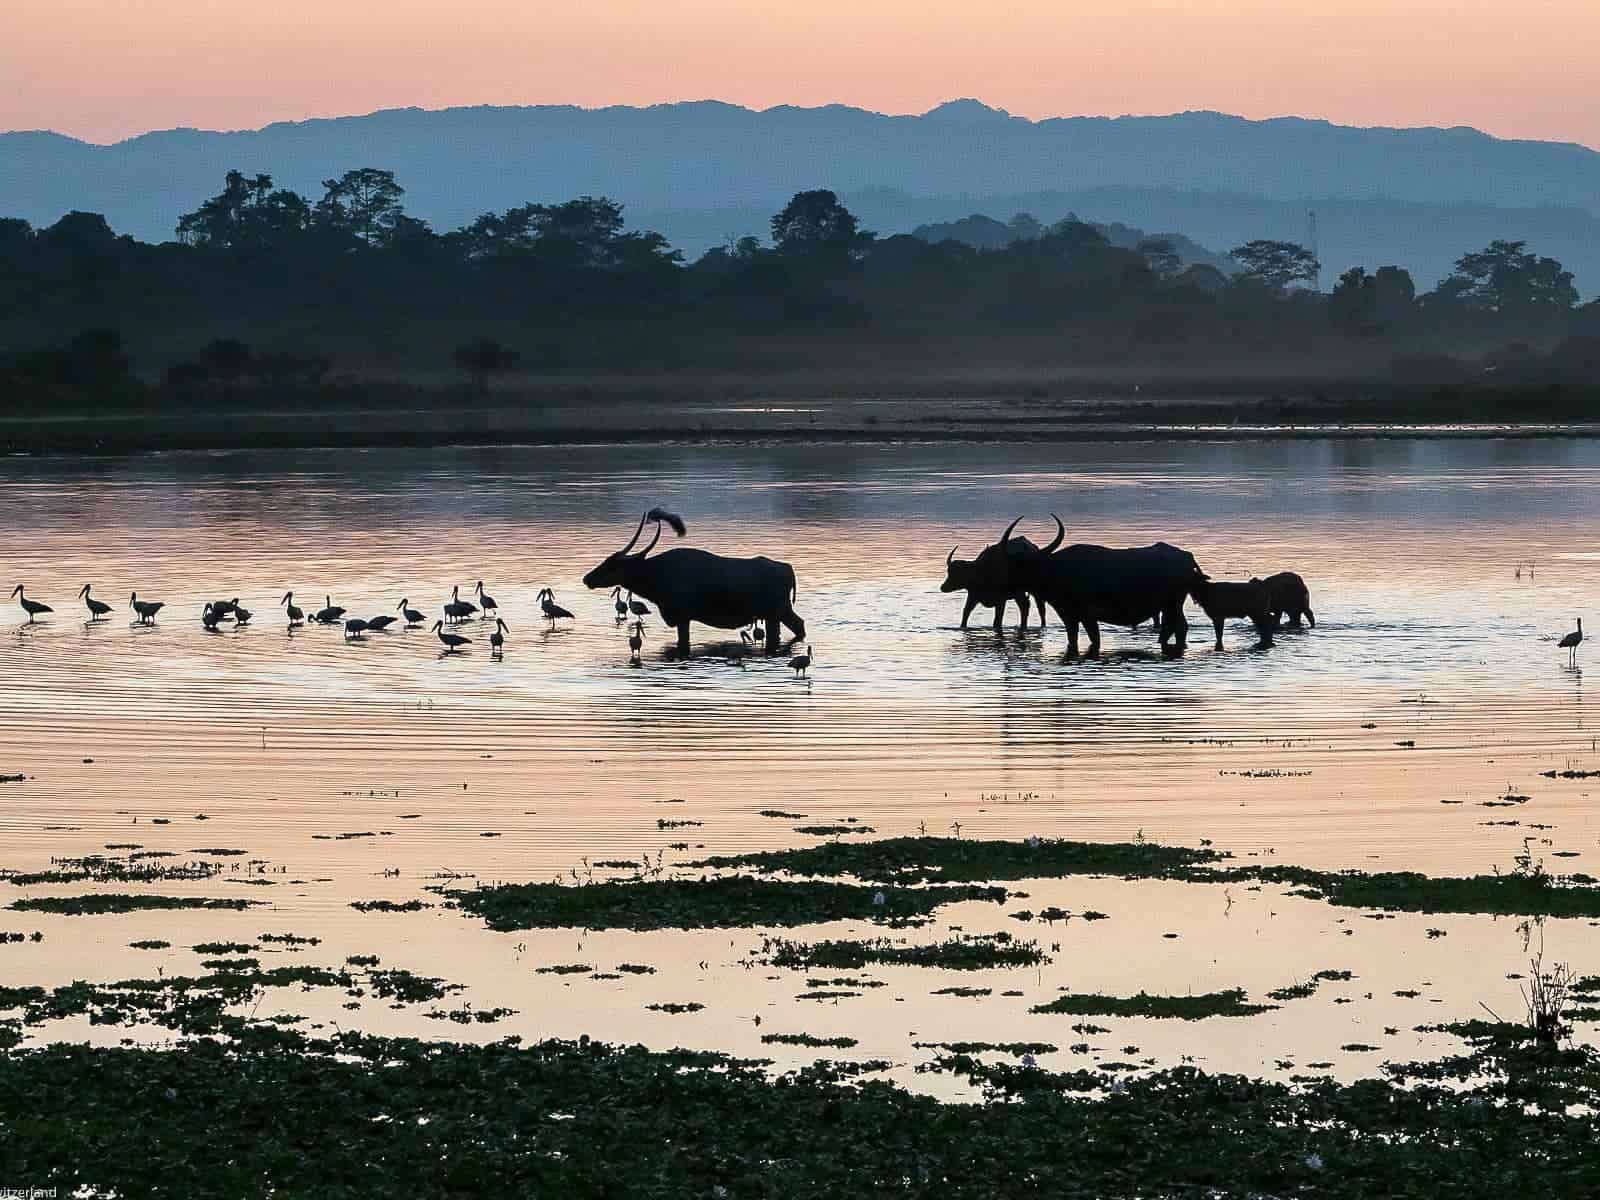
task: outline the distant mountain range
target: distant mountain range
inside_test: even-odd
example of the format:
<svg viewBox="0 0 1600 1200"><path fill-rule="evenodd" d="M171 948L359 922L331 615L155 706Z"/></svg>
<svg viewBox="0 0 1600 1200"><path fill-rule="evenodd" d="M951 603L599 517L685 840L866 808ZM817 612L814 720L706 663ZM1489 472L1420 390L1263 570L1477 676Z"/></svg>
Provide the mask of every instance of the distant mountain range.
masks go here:
<svg viewBox="0 0 1600 1200"><path fill-rule="evenodd" d="M958 100L919 116L889 116L843 106L752 110L717 102L589 109L561 106L389 110L364 116L276 124L248 132L165 131L102 147L51 133L0 133L0 213L47 224L73 208L104 212L115 228L147 240L169 239L177 216L217 190L227 169L272 173L278 185L319 196L321 181L355 165L391 167L407 190L407 209L443 230L488 210L602 192L626 203L631 224L658 228L691 256L731 236L766 233L767 218L797 189L831 186L880 234L982 213L1003 220L1023 210L1048 223L1074 211L1086 220L1181 232L1216 252L1256 236L1306 241L1309 209L1316 209L1326 282L1349 264L1401 263L1429 287L1457 255L1497 237L1526 238L1576 271L1585 295L1600 291L1600 154L1579 145L1497 139L1470 129L1367 129L1297 118L1252 121L1207 111L1149 117L1025 120L971 100Z"/></svg>

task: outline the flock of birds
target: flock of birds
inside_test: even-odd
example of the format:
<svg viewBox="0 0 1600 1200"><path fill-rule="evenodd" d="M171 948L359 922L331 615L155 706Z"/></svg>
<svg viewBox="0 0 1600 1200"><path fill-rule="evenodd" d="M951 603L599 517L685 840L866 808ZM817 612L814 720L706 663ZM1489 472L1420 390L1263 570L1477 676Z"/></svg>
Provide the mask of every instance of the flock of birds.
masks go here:
<svg viewBox="0 0 1600 1200"><path fill-rule="evenodd" d="M309 614L294 602L294 591L286 592L281 601L290 631L311 622L321 625L342 625L346 641L361 640L369 633L381 633L400 620L406 629L418 629L427 622L427 614L411 606L410 597L401 598L395 612L366 618L347 615L348 609L333 603L331 594L325 594L325 606ZM474 640L451 629L473 619L488 620L492 616L495 623L488 639L492 657L502 659L510 627L500 615L498 604L479 579L473 591L476 601L462 599L457 584L431 628L444 648L443 654L455 654ZM645 629L643 618L651 614L650 607L619 587L611 593L618 626L627 625L631 664L640 666ZM237 628L248 625L255 615L235 598L208 601L201 611L201 623L205 631L217 634L228 620ZM574 620L576 615L558 603L553 589L544 586L536 595L543 615L552 629L559 620ZM141 600L133 591L128 606L135 614L134 625L153 625L166 604L161 601ZM85 603L89 625L107 620L114 607L92 595L92 584L86 583L76 595ZM27 596L23 584L18 583L12 593L32 625L39 616L55 612L51 605ZM789 665L799 677L806 674L812 662L809 643L805 653L791 658ZM740 633L747 649L765 638L760 622Z"/></svg>

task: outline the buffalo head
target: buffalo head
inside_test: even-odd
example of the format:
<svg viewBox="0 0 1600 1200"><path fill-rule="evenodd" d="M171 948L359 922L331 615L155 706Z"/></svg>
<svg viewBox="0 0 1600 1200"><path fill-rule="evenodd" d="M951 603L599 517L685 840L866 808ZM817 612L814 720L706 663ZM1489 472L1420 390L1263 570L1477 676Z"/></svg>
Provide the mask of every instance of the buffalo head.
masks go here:
<svg viewBox="0 0 1600 1200"><path fill-rule="evenodd" d="M971 560L959 560L955 558L956 548L952 548L947 560L947 576L940 589L942 593L949 593L970 588L973 584L975 576L975 562Z"/></svg>
<svg viewBox="0 0 1600 1200"><path fill-rule="evenodd" d="M657 506L646 512L642 517L633 537L622 549L611 554L583 577L583 584L589 589L627 587L628 565L643 559L660 539L662 522L671 526L680 538L686 533L686 525L681 517ZM630 553L637 542L646 523L651 521L656 523L655 534L650 543L636 554Z"/></svg>

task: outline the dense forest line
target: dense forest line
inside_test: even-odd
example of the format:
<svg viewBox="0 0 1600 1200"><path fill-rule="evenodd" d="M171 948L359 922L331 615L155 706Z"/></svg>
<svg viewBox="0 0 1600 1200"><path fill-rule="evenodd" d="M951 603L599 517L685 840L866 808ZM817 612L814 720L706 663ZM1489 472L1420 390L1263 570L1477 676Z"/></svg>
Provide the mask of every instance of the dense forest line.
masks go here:
<svg viewBox="0 0 1600 1200"><path fill-rule="evenodd" d="M222 191L179 219L173 241L153 245L117 235L100 215L73 211L46 228L0 218L0 378L13 402L137 399L253 384L325 388L330 380L409 370L486 387L511 371L651 370L1004 362L1178 371L1222 364L1301 362L1431 387L1506 380L1542 386L1591 385L1600 369L1600 301L1581 306L1572 273L1518 241L1463 252L1452 274L1426 293L1399 267L1351 268L1325 293L1312 286L1322 268L1304 246L1262 239L1231 249L1229 273L1163 237L1120 246L1075 216L1047 226L1018 213L992 248L910 235L874 236L827 190L799 192L771 221L770 243L746 236L688 262L657 233L627 229L621 204L602 196L519 206L441 234L405 213L404 190L391 172L365 167L326 181L320 200L274 186L271 176L229 172Z"/></svg>

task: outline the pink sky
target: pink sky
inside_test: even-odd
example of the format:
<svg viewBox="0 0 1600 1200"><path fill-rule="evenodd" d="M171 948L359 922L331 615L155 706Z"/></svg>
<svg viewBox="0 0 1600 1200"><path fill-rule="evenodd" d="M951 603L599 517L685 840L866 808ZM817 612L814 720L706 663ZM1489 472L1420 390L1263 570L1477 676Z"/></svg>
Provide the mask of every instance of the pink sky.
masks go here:
<svg viewBox="0 0 1600 1200"><path fill-rule="evenodd" d="M0 129L52 129L99 142L178 125L225 129L409 105L573 103L588 106L711 98L749 105L846 103L887 112L920 112L947 98L971 96L1029 117L1216 109L1254 117L1297 114L1362 125L1473 125L1496 135L1600 143L1600 0L1009 0L819 0L767 6L724 0L600 0L565 5L513 0L281 0L255 6L217 0L3 0L0 17Z"/></svg>

